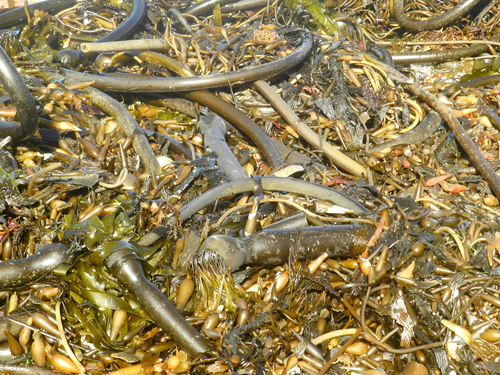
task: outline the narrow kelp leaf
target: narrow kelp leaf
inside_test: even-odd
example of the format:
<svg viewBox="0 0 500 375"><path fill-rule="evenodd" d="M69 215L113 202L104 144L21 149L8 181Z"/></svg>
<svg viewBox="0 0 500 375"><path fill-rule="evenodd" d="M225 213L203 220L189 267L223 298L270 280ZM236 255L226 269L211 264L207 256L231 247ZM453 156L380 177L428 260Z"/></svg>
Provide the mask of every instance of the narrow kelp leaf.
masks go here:
<svg viewBox="0 0 500 375"><path fill-rule="evenodd" d="M123 310L135 314L140 315L140 311L134 309L124 300L110 293L92 290L83 288L81 292L91 303L98 307L103 308L114 310Z"/></svg>
<svg viewBox="0 0 500 375"><path fill-rule="evenodd" d="M124 348L122 346L112 343L107 335L101 326L97 323L98 321L96 317L89 308L82 308L75 306L73 303L71 311L72 317L68 318L73 321L75 320L82 325L89 336L90 340L98 349L103 350L121 350Z"/></svg>
<svg viewBox="0 0 500 375"><path fill-rule="evenodd" d="M105 287L104 283L99 282L93 274L93 270L88 270L91 272L86 272L85 267L86 269L84 262L77 261L74 268L78 271L78 275L80 278L81 283L78 285L81 285L92 290L104 291ZM86 267L89 268L91 267Z"/></svg>
<svg viewBox="0 0 500 375"><path fill-rule="evenodd" d="M136 301L131 298L126 299L117 295L118 293L125 294L121 285L113 278L106 273L102 269L94 268L94 265L88 261L88 257L83 257L77 261L74 267L75 272L73 272L69 275L61 278L70 284L70 291L73 298L77 303L81 303L86 300L92 303L96 308L115 310L123 310L139 316L146 316Z"/></svg>
<svg viewBox="0 0 500 375"><path fill-rule="evenodd" d="M84 245L91 250L101 244L106 243L114 239L119 238L123 239L130 238L135 238L134 229L135 229L136 215L128 216L124 211L130 209L131 201L122 200L116 210L112 213L103 217L93 216L85 220L78 222L76 217L72 214L66 215L64 218L63 223L59 231L63 233L62 239L68 239L72 237L80 237Z"/></svg>
<svg viewBox="0 0 500 375"><path fill-rule="evenodd" d="M205 301L205 306L211 311L215 311L217 307L223 303L228 311L236 311L236 302L241 295L236 288L232 276L224 259L218 252L212 249L206 249L195 253L192 264L194 277L196 283L197 289L201 291L202 301Z"/></svg>
<svg viewBox="0 0 500 375"><path fill-rule="evenodd" d="M142 259L146 258L157 249L146 249L133 242L119 241L112 241L105 243L96 248L90 258L91 262L97 265L101 265L108 256L116 251L127 249L136 252Z"/></svg>
<svg viewBox="0 0 500 375"><path fill-rule="evenodd" d="M109 241L110 235L106 227L99 218L98 216L94 216L86 220L76 223L75 224L76 218L72 213L64 217L60 230L63 233L62 240L73 238L78 241L81 241L88 249L92 249L96 244ZM112 227L111 232L112 234Z"/></svg>
<svg viewBox="0 0 500 375"><path fill-rule="evenodd" d="M54 275L57 276L66 276L72 267L72 265L62 263L58 265L54 271Z"/></svg>

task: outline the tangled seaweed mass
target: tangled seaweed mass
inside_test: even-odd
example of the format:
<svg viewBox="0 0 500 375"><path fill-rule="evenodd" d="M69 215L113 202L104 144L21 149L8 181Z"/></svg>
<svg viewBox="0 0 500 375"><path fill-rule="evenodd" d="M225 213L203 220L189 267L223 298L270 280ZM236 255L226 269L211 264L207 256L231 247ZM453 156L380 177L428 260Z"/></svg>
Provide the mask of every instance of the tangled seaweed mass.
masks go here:
<svg viewBox="0 0 500 375"><path fill-rule="evenodd" d="M172 375L176 374L301 375L500 375L500 109L500 5L499 1L361 0L170 0L96 1L50 0L0 11L0 374Z"/></svg>

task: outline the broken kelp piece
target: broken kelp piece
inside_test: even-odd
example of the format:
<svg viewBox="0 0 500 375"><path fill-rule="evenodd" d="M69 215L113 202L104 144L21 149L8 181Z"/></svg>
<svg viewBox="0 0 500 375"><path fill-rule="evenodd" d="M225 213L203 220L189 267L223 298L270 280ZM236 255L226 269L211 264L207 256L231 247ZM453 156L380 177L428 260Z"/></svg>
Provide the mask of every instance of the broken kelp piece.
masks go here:
<svg viewBox="0 0 500 375"><path fill-rule="evenodd" d="M446 50L435 50L419 52L396 53L392 55L393 62L398 65L418 64L425 63L438 62L436 63L452 60L458 60L465 57L474 56L478 55L484 52L488 51L488 45L474 44L470 46Z"/></svg>
<svg viewBox="0 0 500 375"><path fill-rule="evenodd" d="M395 146L400 145L411 145L418 142L422 142L433 134L440 126L442 122L441 117L435 111L431 110L429 113L421 122L416 128L396 138L390 140L386 142L373 147L369 149L369 152L379 152L383 150L389 149Z"/></svg>
<svg viewBox="0 0 500 375"><path fill-rule="evenodd" d="M204 142L206 147L216 153L217 157L217 163L226 176L232 181L247 178L247 174L241 166L225 141L226 127L224 121L218 115L208 115L201 118L198 124L198 128L204 136Z"/></svg>
<svg viewBox="0 0 500 375"><path fill-rule="evenodd" d="M244 265L262 265L267 267L287 262L290 250L294 245L300 246L299 259L313 259L326 252L329 257L356 257L366 249L366 245L374 230L366 225L354 224L352 225L337 225L305 228L268 230L254 234L242 239L223 235L213 235L204 242L200 250L209 249L217 251L225 260L232 272ZM295 244L297 238L301 240Z"/></svg>
<svg viewBox="0 0 500 375"><path fill-rule="evenodd" d="M136 298L140 305L152 320L160 327L165 330L182 349L191 355L196 356L213 351L212 347L203 339L198 331L191 326L170 302L166 296L153 284L146 277L142 265L142 260L131 247L128 243L120 241L114 241L106 244L106 247L112 247L114 251L105 259L105 264L112 275L114 275L123 286Z"/></svg>
<svg viewBox="0 0 500 375"><path fill-rule="evenodd" d="M87 174L68 176L53 175L49 177L44 178L47 183L60 183L71 184L79 186L93 186L98 183L99 179L99 175L96 173L89 173Z"/></svg>
<svg viewBox="0 0 500 375"><path fill-rule="evenodd" d="M44 247L39 251L27 258L10 260L0 263L0 289L3 290L21 287L28 283L32 282L52 273L61 263L73 264L77 257L81 254L79 250L72 247L70 248L63 244L59 243L54 243Z"/></svg>

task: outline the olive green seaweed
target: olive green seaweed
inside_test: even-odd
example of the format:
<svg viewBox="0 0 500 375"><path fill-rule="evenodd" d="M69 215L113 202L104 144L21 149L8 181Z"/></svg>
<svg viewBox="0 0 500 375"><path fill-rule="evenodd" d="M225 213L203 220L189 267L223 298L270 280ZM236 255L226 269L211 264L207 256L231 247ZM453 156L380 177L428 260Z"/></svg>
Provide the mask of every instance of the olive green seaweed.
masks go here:
<svg viewBox="0 0 500 375"><path fill-rule="evenodd" d="M290 9L295 9L299 5L304 5L309 12L314 16L314 26L317 28L323 29L329 34L334 34L338 32L338 29L335 23L330 16L329 12L326 6L321 2L317 0L285 0L285 5Z"/></svg>

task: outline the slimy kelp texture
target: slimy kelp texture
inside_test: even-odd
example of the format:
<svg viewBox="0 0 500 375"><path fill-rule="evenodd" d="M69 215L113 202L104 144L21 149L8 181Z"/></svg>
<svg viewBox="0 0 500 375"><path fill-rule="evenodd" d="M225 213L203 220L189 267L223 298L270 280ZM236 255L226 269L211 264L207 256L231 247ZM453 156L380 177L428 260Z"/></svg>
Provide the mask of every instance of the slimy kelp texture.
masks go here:
<svg viewBox="0 0 500 375"><path fill-rule="evenodd" d="M180 347L192 356L196 356L210 352L214 349L203 339L198 331L192 327L170 302L166 296L153 284L146 278L141 260L134 251L129 248L128 244L125 244L124 249L113 252L106 258L105 262L108 269L129 292L133 294L141 306L151 319L160 327L165 330ZM116 241L117 247L120 241ZM113 245L113 242L107 245Z"/></svg>
<svg viewBox="0 0 500 375"><path fill-rule="evenodd" d="M263 231L241 239L222 235L212 235L202 245L201 251L206 248L214 250L224 258L228 266L233 272L245 265L254 265L269 266L282 264L288 261L291 247L297 246L300 254L298 259L313 259L326 252L330 258L347 257L355 258L365 250L367 242L373 233L373 229L366 225L353 224L355 225L341 225L288 229L279 229Z"/></svg>
<svg viewBox="0 0 500 375"><path fill-rule="evenodd" d="M27 258L9 260L0 263L0 290L11 289L20 287L42 278L47 275L52 274L57 267L62 263L73 264L79 255L79 251L60 243L54 243L44 247L33 255Z"/></svg>

